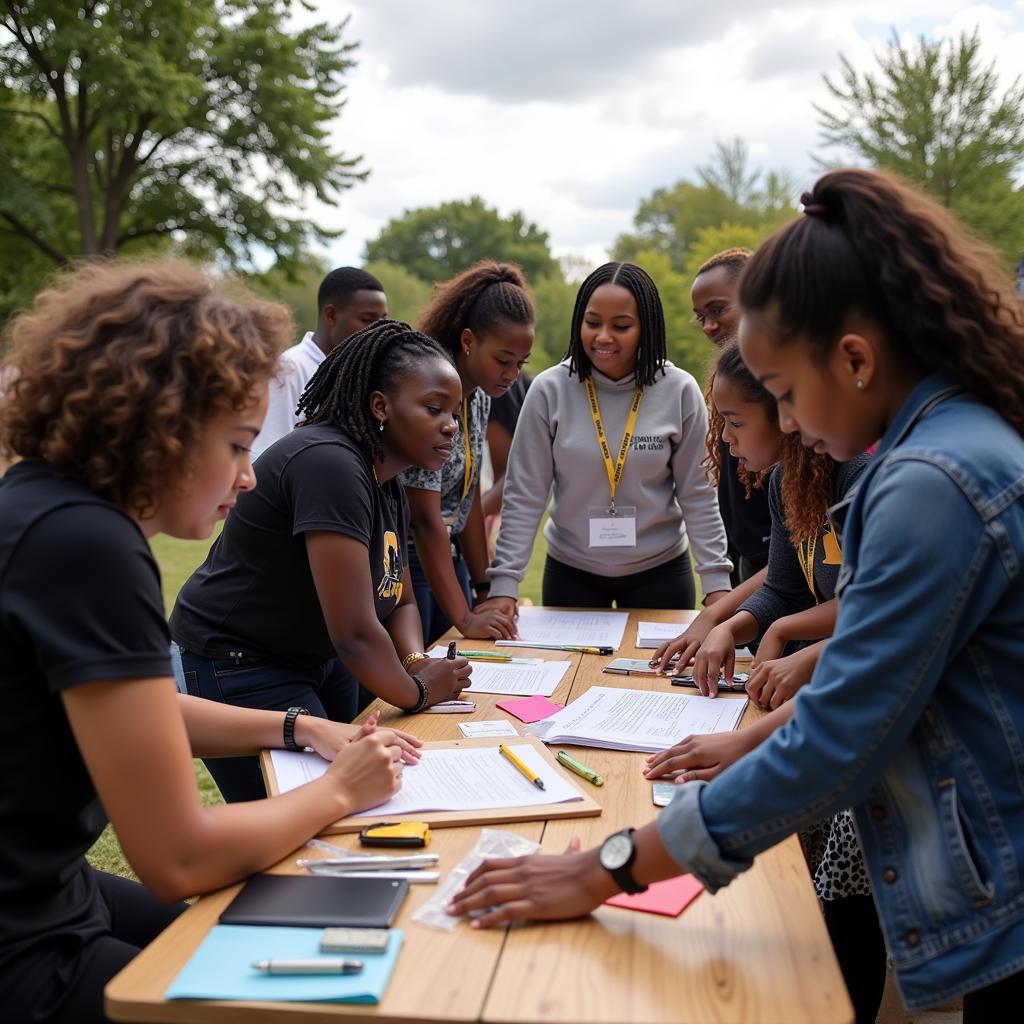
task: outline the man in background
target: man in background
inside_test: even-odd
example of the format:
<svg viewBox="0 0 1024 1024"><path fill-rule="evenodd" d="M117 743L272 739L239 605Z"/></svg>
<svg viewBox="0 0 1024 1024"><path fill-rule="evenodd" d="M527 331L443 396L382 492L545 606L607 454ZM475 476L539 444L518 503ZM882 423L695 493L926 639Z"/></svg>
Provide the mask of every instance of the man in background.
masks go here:
<svg viewBox="0 0 1024 1024"><path fill-rule="evenodd" d="M253 459L294 428L298 422L296 411L298 400L307 383L326 356L355 333L387 316L387 302L383 286L376 277L358 268L342 267L331 271L323 280L318 291L318 323L315 331L307 333L300 342L284 352L280 359L277 379L271 381L268 410L263 428L252 448Z"/></svg>

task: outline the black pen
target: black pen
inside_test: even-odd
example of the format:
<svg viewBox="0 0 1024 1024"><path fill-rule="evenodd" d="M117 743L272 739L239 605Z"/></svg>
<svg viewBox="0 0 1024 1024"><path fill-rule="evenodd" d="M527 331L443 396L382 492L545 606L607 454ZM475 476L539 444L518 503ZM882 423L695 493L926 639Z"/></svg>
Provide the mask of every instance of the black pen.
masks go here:
<svg viewBox="0 0 1024 1024"><path fill-rule="evenodd" d="M448 644L446 659L449 660L455 660L457 653L457 641L453 640Z"/></svg>

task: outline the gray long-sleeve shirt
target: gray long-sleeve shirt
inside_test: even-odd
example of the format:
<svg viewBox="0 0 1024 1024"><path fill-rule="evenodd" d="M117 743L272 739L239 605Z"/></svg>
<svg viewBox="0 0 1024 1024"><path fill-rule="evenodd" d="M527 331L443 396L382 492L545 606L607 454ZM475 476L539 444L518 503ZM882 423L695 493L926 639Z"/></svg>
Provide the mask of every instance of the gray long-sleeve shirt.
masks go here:
<svg viewBox="0 0 1024 1024"><path fill-rule="evenodd" d="M730 589L726 537L715 495L701 467L707 430L707 414L700 387L690 374L668 363L653 385L645 389L625 469L616 494L617 507L636 506L636 547L589 547L589 508L609 505L609 484L584 386L565 361L539 374L527 394L510 450L495 559L488 573L492 580L491 596L516 597L527 566L538 526L551 495L550 518L544 530L550 556L567 565L602 576L617 576L646 571L679 556L691 542L704 593ZM615 382L594 370L593 379L613 461L618 453L635 387L633 375Z"/></svg>

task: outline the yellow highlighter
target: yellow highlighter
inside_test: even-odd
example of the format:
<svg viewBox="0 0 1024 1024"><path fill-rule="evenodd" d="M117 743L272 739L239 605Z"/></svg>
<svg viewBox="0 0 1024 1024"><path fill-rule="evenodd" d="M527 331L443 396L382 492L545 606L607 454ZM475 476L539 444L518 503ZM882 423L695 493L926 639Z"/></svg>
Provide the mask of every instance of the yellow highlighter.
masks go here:
<svg viewBox="0 0 1024 1024"><path fill-rule="evenodd" d="M565 767L576 774L582 777L594 785L599 787L604 785L604 781L602 776L577 761L564 751L558 751L556 756L558 761Z"/></svg>
<svg viewBox="0 0 1024 1024"><path fill-rule="evenodd" d="M514 753L503 744L499 746L499 752L526 778L537 787L542 790L546 788L542 780Z"/></svg>

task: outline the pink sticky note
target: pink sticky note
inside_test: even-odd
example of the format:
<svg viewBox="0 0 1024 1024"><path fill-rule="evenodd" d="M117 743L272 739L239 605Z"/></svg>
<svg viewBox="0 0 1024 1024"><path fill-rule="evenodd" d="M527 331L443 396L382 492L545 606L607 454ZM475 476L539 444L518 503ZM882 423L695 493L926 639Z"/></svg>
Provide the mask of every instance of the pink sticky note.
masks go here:
<svg viewBox="0 0 1024 1024"><path fill-rule="evenodd" d="M606 904L626 909L676 917L704 890L703 884L692 875L687 874L675 878L651 884L645 892L633 895L621 893L606 900Z"/></svg>
<svg viewBox="0 0 1024 1024"><path fill-rule="evenodd" d="M548 700L545 696L535 695L528 698L507 700L502 702L498 702L496 706L528 724L544 719L563 709L564 705Z"/></svg>

